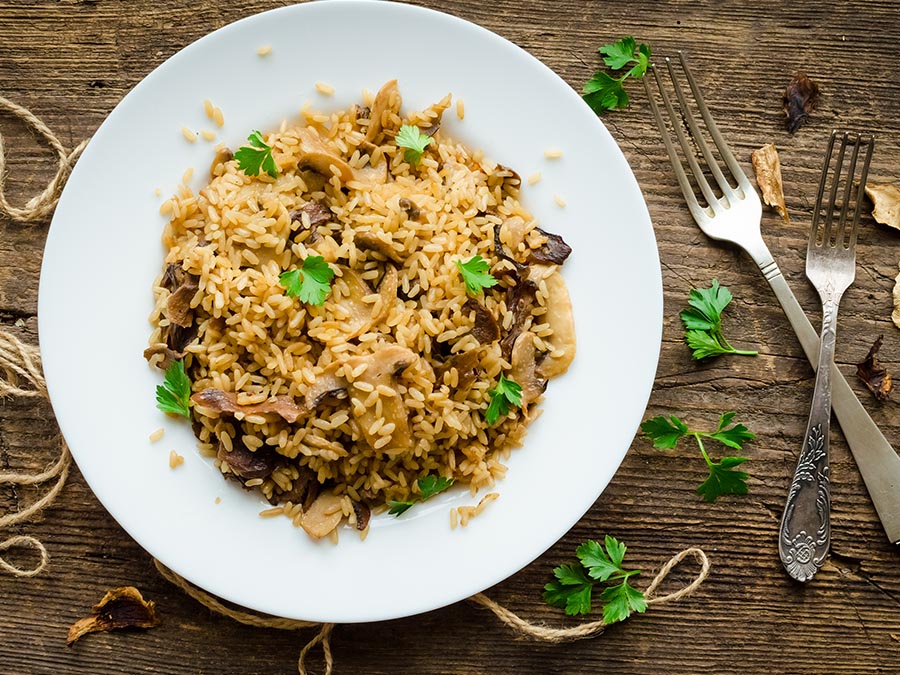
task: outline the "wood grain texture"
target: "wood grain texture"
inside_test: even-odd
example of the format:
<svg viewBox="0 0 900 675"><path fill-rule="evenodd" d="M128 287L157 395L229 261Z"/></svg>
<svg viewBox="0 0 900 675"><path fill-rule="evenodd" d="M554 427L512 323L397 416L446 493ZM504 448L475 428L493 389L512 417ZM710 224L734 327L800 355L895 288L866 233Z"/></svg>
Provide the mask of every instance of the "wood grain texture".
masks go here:
<svg viewBox="0 0 900 675"><path fill-rule="evenodd" d="M613 627L598 639L551 647L517 640L488 613L465 602L415 618L376 624L339 626L333 634L338 673L394 674L649 673L859 674L900 672L900 584L898 551L887 542L840 431L833 437L833 555L813 584L793 585L779 567L776 545L777 524L805 425L814 376L769 289L748 257L705 239L690 219L639 85L630 108L602 119L626 155L645 194L659 243L666 306L660 364L647 415L676 414L700 426L730 408L760 436L749 448L750 495L706 505L693 492L703 473L702 461L690 446L663 454L637 438L619 472L597 503L566 537L537 561L490 591L492 596L533 619L570 623L539 600L550 567L570 557L579 541L611 532L629 544L629 556L646 574L684 546L701 545L713 560L713 574L693 597ZM804 276L805 237L827 135L833 125L871 130L879 138L869 179L900 184L900 75L896 67L900 34L900 0L626 3L572 0L438 0L421 3L475 22L529 50L577 89L599 64L596 47L630 33L652 44L656 56L686 49L715 119L749 174L751 150L773 141L780 151L791 225L766 210L763 233L799 299L818 324L816 299ZM307 634L246 628L209 612L158 577L149 558L106 513L76 471L57 505L19 531L41 537L53 557L50 569L38 578L19 580L0 575L0 673L12 675L292 673ZM0 92L41 116L69 146L91 135L123 95L166 58L216 27L282 3L261 0L185 3L168 0L24 2L0 1ZM896 403L879 404L855 381L854 366L878 335L885 334L880 360L896 374L900 368L900 332L890 323L891 291L900 253L900 235L866 219L860 236L857 279L842 302L836 360L889 440L900 448L900 417ZM35 342L37 286L46 225L27 227L0 221L0 324ZM691 361L677 316L690 290L717 277L738 298L727 314L730 339L760 349L755 359L720 359L701 366ZM66 649L65 630L112 586L132 584L158 603L164 625L144 633L93 635ZM0 468L42 467L52 456L56 431L49 404L3 400L0 404ZM53 174L52 156L17 122L0 116L0 128L9 157L9 196L21 204ZM810 123L792 137L783 130L780 95L794 70L803 69L820 83L824 96ZM0 490L2 512L34 498L33 490ZM695 570L673 573L673 586Z"/></svg>

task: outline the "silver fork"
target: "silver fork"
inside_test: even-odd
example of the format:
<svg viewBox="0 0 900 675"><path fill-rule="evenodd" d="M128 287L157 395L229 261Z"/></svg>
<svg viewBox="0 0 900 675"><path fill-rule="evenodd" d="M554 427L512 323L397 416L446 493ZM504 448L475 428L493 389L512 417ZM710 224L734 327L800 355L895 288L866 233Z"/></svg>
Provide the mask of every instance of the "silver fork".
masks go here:
<svg viewBox="0 0 900 675"><path fill-rule="evenodd" d="M838 308L841 297L855 278L856 245L861 203L873 146L872 137L833 131L828 145L808 242L806 274L820 296L822 304L821 344L814 390L807 428L796 470L789 491L782 518L779 537L779 552L783 565L790 576L802 582L810 580L825 562L830 545L829 446L831 406L831 366L835 349ZM850 212L852 191L861 146L866 149L851 220L848 227L847 217ZM839 221L835 226L834 217L842 175L844 184ZM822 202L829 176L831 180L830 198L822 220ZM832 173L832 158L836 141L840 145ZM849 163L845 166L844 162L847 146L853 147Z"/></svg>
<svg viewBox="0 0 900 675"><path fill-rule="evenodd" d="M698 201L651 90L648 77L643 78L650 106L689 208L699 228L711 238L736 244L751 256L775 293L811 364L817 368L820 346L818 336L789 287L760 234L761 206L759 198L716 126L681 52L679 61L705 126L736 185L729 184L702 135L698 123L690 110L672 63L667 57L665 62L682 114L677 114L662 84L657 68L653 68L654 80L691 172L709 206L704 207ZM832 405L889 540L894 543L900 542L900 459L866 411L844 378L832 363ZM716 197L697 160L681 126L682 115L687 123L692 135L722 194L721 198Z"/></svg>

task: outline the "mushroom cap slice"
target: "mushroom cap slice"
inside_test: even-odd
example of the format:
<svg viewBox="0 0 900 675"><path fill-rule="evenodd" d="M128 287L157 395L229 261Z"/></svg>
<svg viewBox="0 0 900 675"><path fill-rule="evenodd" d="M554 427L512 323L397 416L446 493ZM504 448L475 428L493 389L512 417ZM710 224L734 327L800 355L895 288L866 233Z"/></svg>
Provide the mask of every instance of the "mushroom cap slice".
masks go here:
<svg viewBox="0 0 900 675"><path fill-rule="evenodd" d="M311 536L318 539L325 537L337 528L343 518L342 503L342 498L335 495L329 491L323 491L302 515L300 521L301 527Z"/></svg>
<svg viewBox="0 0 900 675"><path fill-rule="evenodd" d="M523 332L517 338L512 350L510 376L522 389L521 395L522 409L527 412L529 405L539 399L546 389L547 380L539 375L536 362L536 351L534 341L534 335L530 332Z"/></svg>
<svg viewBox="0 0 900 675"><path fill-rule="evenodd" d="M552 350L536 370L541 377L550 379L566 372L575 356L576 348L576 340L571 301L565 282L557 269L546 276L547 267L536 265L530 269L541 276L546 284L547 294L546 302L547 312L544 319L553 331L553 335L543 340Z"/></svg>
<svg viewBox="0 0 900 675"><path fill-rule="evenodd" d="M385 114L387 112L398 115L402 102L402 100L396 78L384 84L377 94L372 106L369 117L370 122L364 139L370 143L374 142L384 128Z"/></svg>
<svg viewBox="0 0 900 675"><path fill-rule="evenodd" d="M307 167L327 177L334 175L333 167L337 169L337 174L342 183L347 183L357 178L351 166L333 150L314 132L308 126L298 130L297 134L300 141L300 152L298 156L298 165Z"/></svg>

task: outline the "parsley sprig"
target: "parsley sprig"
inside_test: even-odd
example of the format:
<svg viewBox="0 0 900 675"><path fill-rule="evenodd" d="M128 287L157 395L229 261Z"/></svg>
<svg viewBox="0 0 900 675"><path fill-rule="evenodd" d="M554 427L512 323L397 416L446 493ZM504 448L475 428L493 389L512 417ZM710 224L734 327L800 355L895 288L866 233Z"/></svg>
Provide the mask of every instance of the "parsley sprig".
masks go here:
<svg viewBox="0 0 900 675"><path fill-rule="evenodd" d="M521 398L522 388L519 384L501 374L496 386L487 392L491 398L489 405L484 414L485 420L489 425L495 424L501 417L505 417L509 412L512 406L521 408L522 404Z"/></svg>
<svg viewBox="0 0 900 675"><path fill-rule="evenodd" d="M286 290L286 294L290 297L297 297L303 302L314 305L321 306L324 302L330 290L332 281L334 277L334 272L322 256L310 256L303 260L302 268L286 271L280 275L279 282Z"/></svg>
<svg viewBox="0 0 900 675"><path fill-rule="evenodd" d="M624 620L634 612L642 613L647 609L647 603L643 593L629 584L628 578L640 574L640 570L627 570L622 566L627 547L612 536L606 535L603 545L593 539L583 543L575 550L579 562L560 565L553 570L554 580L545 585L543 598L548 604L565 609L567 615L585 615L591 611L593 587L599 583L610 582L600 594L604 622L609 624Z"/></svg>
<svg viewBox="0 0 900 675"><path fill-rule="evenodd" d="M711 288L691 289L688 308L679 313L685 328L685 341L692 350L692 357L697 360L725 354L756 355L758 351L737 350L730 345L724 336L722 328L722 313L734 297L727 287L719 286L718 280L713 278Z"/></svg>
<svg viewBox="0 0 900 675"><path fill-rule="evenodd" d="M499 281L489 272L490 266L480 255L476 255L464 263L458 259L455 263L465 284L467 292L473 295L480 293L483 289L495 286Z"/></svg>
<svg viewBox="0 0 900 675"><path fill-rule="evenodd" d="M422 131L417 125L402 125L395 139L398 147L405 148L404 157L405 161L411 164L418 163L421 159L422 155L427 147L433 139Z"/></svg>
<svg viewBox="0 0 900 675"><path fill-rule="evenodd" d="M389 515L399 516L405 512L419 501L424 501L446 490L453 485L454 480L440 476L432 475L428 475L416 480L420 495L417 500L403 501L388 500L387 504L389 507Z"/></svg>
<svg viewBox="0 0 900 675"><path fill-rule="evenodd" d="M157 408L163 412L180 415L190 420L190 406L191 384L185 370L183 361L179 360L171 363L165 372L163 384L156 387Z"/></svg>
<svg viewBox="0 0 900 675"><path fill-rule="evenodd" d="M597 114L610 110L628 107L629 97L623 86L625 81L630 77L638 79L645 75L650 61L651 49L648 44L637 45L635 38L628 36L615 43L601 46L598 50L607 66L615 72L633 64L631 68L619 77L614 77L605 71L598 71L584 84L582 92L583 98Z"/></svg>
<svg viewBox="0 0 900 675"><path fill-rule="evenodd" d="M711 432L692 430L681 420L673 415L668 418L659 415L642 423L641 430L653 443L654 447L661 450L674 449L680 439L686 436L693 436L697 442L710 474L696 490L708 502L714 502L719 496L731 494L742 495L748 492L746 481L748 474L734 468L747 461L746 457L733 456L723 457L718 463L712 460L706 450L702 438L712 439L730 448L741 450L745 442L756 437L742 424L732 423L736 413L728 412L721 415L716 431Z"/></svg>
<svg viewBox="0 0 900 675"><path fill-rule="evenodd" d="M278 177L278 169L272 154L272 147L266 144L259 130L255 130L248 136L249 146L243 146L234 153L234 157L237 161L239 169L249 176L258 176L262 170L274 179Z"/></svg>

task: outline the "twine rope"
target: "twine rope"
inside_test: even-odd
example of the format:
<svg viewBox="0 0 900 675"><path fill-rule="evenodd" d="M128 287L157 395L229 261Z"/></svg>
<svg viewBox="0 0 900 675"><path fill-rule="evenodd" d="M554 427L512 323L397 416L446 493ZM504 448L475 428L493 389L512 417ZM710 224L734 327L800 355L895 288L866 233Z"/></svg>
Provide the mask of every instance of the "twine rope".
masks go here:
<svg viewBox="0 0 900 675"><path fill-rule="evenodd" d="M70 152L66 151L59 140L42 121L26 109L0 96L0 108L20 119L52 147L58 158L57 172L42 192L30 199L22 209L12 206L5 197L6 162L3 142L0 134L0 215L21 223L36 223L52 215L65 181L88 141L83 141ZM257 614L232 607L188 582L158 561L153 560L160 574L186 594L212 611L249 626L290 630L320 628L300 651L297 665L299 675L309 675L305 662L311 650L321 644L325 666L324 675L333 675L334 661L330 641L335 624L294 620ZM24 343L10 333L0 330L0 397L49 398L42 371L39 348ZM691 547L681 551L664 564L645 590L648 608L679 600L693 593L709 575L710 561L700 548ZM71 464L71 455L65 441L60 439L58 456L51 466L38 473L7 471L0 474L0 485L40 485L56 479L52 487L40 498L24 509L0 516L0 529L28 520L55 501L66 481ZM478 593L467 600L493 612L498 619L518 635L549 643L561 643L600 635L608 625L601 619L566 628L558 628L528 621L482 593ZM35 549L41 558L33 568L19 568L0 556L0 569L18 577L30 577L41 573L49 564L49 555L43 544L33 536L14 535L0 542L0 553L17 547ZM700 564L700 571L688 585L658 598L655 592L671 571L690 555Z"/></svg>
<svg viewBox="0 0 900 675"><path fill-rule="evenodd" d="M63 186L75 163L87 144L87 140L81 142L69 153L54 133L47 127L45 123L27 109L5 98L0 95L0 108L22 121L51 147L57 155L57 172L43 190L27 201L24 207L14 207L5 196L6 160L2 134L0 134L0 214L14 221L31 224L47 220L57 204Z"/></svg>

